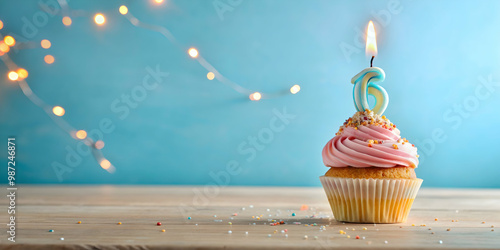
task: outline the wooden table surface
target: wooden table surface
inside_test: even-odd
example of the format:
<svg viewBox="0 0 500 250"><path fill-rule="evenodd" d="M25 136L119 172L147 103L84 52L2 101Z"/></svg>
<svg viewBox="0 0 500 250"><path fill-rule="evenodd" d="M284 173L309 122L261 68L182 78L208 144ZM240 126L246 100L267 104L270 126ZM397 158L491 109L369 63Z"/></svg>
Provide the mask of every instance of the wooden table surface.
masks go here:
<svg viewBox="0 0 500 250"><path fill-rule="evenodd" d="M406 224L355 224L338 222L333 219L323 188L243 187L112 186L19 186L17 196L17 220L16 243L8 242L5 230L0 240L0 248L19 249L31 248L36 249L91 249L95 247L107 249L149 249L182 248L212 249L221 248L301 249L305 248L326 249L361 249L365 248L394 249L461 249L500 248L500 190L470 189L421 189ZM3 223L8 222L7 209L3 209L0 218ZM283 225L269 226L273 219L285 221ZM5 194L1 199L3 205L8 203ZM307 205L307 210L301 210L301 205ZM344 230L348 234L340 234L338 230Z"/></svg>

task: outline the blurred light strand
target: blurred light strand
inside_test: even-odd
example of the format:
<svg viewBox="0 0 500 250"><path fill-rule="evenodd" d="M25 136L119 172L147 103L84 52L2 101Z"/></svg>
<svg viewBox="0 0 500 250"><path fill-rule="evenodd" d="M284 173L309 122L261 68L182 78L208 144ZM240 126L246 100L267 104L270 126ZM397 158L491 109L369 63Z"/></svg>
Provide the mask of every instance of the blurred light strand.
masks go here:
<svg viewBox="0 0 500 250"><path fill-rule="evenodd" d="M9 79L17 83L26 97L34 104L44 110L49 117L63 130L73 137L74 135L90 148L93 156L98 163L102 166L101 162L107 162L103 168L110 173L114 173L116 169L104 156L101 150L105 143L101 141L94 142L91 138L87 136L87 132L83 130L78 131L65 120L61 117L65 114L64 108L57 106L51 106L38 97L31 89L25 79L29 76L27 70L16 65L7 54L1 54L0 58L7 67L9 71L8 75ZM0 39L6 40L0 33ZM52 57L52 63L54 59L52 56L46 55ZM15 39L13 45L15 44Z"/></svg>
<svg viewBox="0 0 500 250"><path fill-rule="evenodd" d="M10 58L7 54L10 50L10 47L16 46L16 48L27 47L31 46L28 41L17 45L15 39L11 36L3 37L0 33L0 57L9 70L8 77L11 81L15 81L19 86L26 97L33 103L44 110L51 119L62 129L74 138L82 141L91 148L92 154L101 167L111 173L115 172L115 168L103 155L101 150L104 146L104 142L99 140L95 142L88 136L85 130L77 130L62 118L66 112L64 108L60 106L53 106L49 105L37 96L31 89L25 79L28 77L28 71L17 66ZM253 101L258 101L264 98L272 98L289 94L297 94L300 90L300 85L294 85L288 90L281 91L276 93L263 93L248 89L229 79L223 75L201 55L198 49L192 47L186 50L190 57L194 59L204 68L208 71L206 77L210 80L216 79L220 82L238 92L247 96ZM178 42L172 33L166 27L144 23L131 14L125 5L119 6L119 13L125 16L130 23L137 27L153 31L161 34L173 44L183 51L187 49ZM66 0L57 0L61 8L62 23L66 26L72 26L72 20L70 16L80 16L85 14L85 11L70 11L69 6ZM96 13L93 17L95 23L100 26L106 24L106 18L104 14L100 13ZM43 39L40 44L42 48L47 49L51 48L51 43L48 39ZM43 60L48 64L52 64L55 60L52 55L46 55ZM163 3L163 0L153 0L158 4ZM0 30L3 28L4 24L0 19Z"/></svg>
<svg viewBox="0 0 500 250"><path fill-rule="evenodd" d="M197 62L209 72L214 78L210 79L209 75L206 76L210 80L215 79L236 91L247 96L257 93L255 91L246 88L230 80L223 75L211 64L200 54L198 49L192 47L187 50L188 55L192 58L197 60ZM166 28L162 26L149 24L143 22L138 19L129 12L131 11L127 11L124 15L131 24L137 27L150 30L157 32L161 34L171 42L175 45L180 48L184 51L186 51L181 44L179 44L171 32ZM276 92L278 93L266 93L266 94L258 92L260 96L257 98L252 99L250 96L250 100L259 100L263 98L267 99L282 96L290 93L288 89L287 90ZM300 90L300 87L297 89Z"/></svg>

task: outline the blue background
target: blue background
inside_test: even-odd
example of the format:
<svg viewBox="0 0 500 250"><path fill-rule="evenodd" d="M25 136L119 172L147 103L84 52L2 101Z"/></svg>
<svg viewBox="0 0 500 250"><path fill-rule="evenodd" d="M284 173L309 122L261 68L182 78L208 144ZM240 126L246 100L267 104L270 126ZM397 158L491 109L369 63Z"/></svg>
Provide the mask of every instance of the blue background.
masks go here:
<svg viewBox="0 0 500 250"><path fill-rule="evenodd" d="M214 181L210 174L224 171L228 162L237 161L243 172L230 177L229 185L265 185L320 186L318 177L328 170L322 163L321 150L343 122L354 113L351 78L368 65L361 39L357 42L357 30L364 30L369 20L376 21L379 53L373 64L386 70L386 79L382 86L389 92L390 104L385 114L419 150L422 160L416 174L424 180L424 186L447 187L500 187L500 134L497 129L499 124L500 86L485 88L479 79L491 76L494 82L500 82L500 34L499 1L402 1L397 8L399 13L389 13L390 1L261 1L220 1L230 7L220 18L212 1L165 1L161 6L149 1L73 1L69 2L71 10L84 10L80 16L72 16L73 23L69 28L62 25L60 14L53 17L29 39L39 44L41 38L52 41L51 49L36 48L10 52L11 59L30 72L27 81L37 95L51 105L62 105L66 110L65 119L76 128L89 131L99 127L99 121L107 117L112 120L115 130L105 135L103 153L117 168L115 175L104 171L91 156L83 156L83 161L59 181L52 167L53 162L65 163L66 147L76 148L77 142L60 129L42 110L27 99L16 84L6 80L7 67L0 63L0 130L2 141L11 135L17 136L17 183L208 184ZM302 89L297 95L288 95L256 102L215 80L206 79L207 71L185 53L190 46L198 48L203 57L229 79L249 89L266 93L279 92L299 83ZM145 68L157 66L171 74L122 120L110 107L111 103L137 86L148 73ZM2 34L22 35L23 16L30 20L40 10L39 1L0 1L0 18L4 23ZM297 116L282 131L274 133L273 139L248 162L249 154L238 153L239 145L269 126L275 108ZM179 49L158 33L132 26L118 11L120 4L127 4L130 13L143 22L160 25L169 29L183 47ZM107 18L106 24L100 28L93 23L93 15L101 11ZM46 54L53 54L56 62L50 66L42 61ZM445 137L432 140L433 134L441 131ZM341 48L350 48L352 53L348 57ZM0 148L3 153L7 151L5 141ZM6 182L6 173L2 173L2 182ZM460 114L456 105L463 106Z"/></svg>

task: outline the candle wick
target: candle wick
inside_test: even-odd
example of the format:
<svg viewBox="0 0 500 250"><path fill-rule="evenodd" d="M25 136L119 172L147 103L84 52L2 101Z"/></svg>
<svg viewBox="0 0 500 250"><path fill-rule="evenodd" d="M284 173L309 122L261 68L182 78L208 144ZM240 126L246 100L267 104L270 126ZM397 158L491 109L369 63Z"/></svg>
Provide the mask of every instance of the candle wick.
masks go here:
<svg viewBox="0 0 500 250"><path fill-rule="evenodd" d="M373 67L373 61L375 56L372 56L370 63L370 67Z"/></svg>

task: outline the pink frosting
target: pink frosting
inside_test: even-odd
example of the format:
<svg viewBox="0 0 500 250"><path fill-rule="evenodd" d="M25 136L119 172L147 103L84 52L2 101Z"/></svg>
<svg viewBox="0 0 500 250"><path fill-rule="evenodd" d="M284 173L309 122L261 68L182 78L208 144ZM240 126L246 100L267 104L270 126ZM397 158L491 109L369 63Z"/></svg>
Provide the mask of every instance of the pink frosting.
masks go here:
<svg viewBox="0 0 500 250"><path fill-rule="evenodd" d="M410 143L401 139L399 130L395 128L390 130L376 125L369 125L365 126L357 126L358 129L348 126L343 127L343 130L327 143L322 151L323 161L326 166L331 167L346 167L348 166L361 168L364 167L381 167L386 168L398 166L404 166L416 168L418 164L417 148ZM369 140L378 140L379 144L373 143L369 143ZM396 145L397 149L393 146Z"/></svg>

